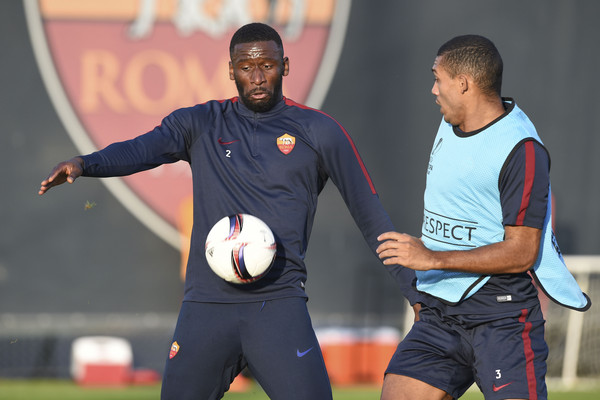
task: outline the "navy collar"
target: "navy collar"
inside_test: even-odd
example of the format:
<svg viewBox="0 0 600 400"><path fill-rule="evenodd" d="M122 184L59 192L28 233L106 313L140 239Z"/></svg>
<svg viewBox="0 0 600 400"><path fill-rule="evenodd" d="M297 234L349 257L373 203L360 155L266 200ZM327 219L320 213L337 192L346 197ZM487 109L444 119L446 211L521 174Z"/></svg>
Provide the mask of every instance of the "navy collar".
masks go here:
<svg viewBox="0 0 600 400"><path fill-rule="evenodd" d="M255 112L247 108L240 99L239 96L237 96L231 99L234 104L234 108L238 114L247 117L259 119L268 118L274 115L278 114L283 111L286 106L286 98L284 97L271 109L269 111L260 113L261 112Z"/></svg>

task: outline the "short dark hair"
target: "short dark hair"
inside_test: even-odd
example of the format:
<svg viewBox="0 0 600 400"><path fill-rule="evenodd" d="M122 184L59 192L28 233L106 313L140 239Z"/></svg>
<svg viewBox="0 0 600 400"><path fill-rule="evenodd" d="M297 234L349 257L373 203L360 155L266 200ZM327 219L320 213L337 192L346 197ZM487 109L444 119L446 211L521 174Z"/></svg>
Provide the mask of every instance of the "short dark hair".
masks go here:
<svg viewBox="0 0 600 400"><path fill-rule="evenodd" d="M452 77L462 73L472 76L478 87L485 93L489 95L497 94L500 97L502 83L503 63L499 52L491 40L479 35L465 35L455 37L441 46L438 51L437 56L441 57L440 64L448 73Z"/></svg>
<svg viewBox="0 0 600 400"><path fill-rule="evenodd" d="M231 39L229 50L230 52L230 57L233 53L234 47L239 44L246 43L269 41L274 41L281 51L283 56L283 44L280 36L276 30L270 26L262 23L250 23L239 28L234 34Z"/></svg>

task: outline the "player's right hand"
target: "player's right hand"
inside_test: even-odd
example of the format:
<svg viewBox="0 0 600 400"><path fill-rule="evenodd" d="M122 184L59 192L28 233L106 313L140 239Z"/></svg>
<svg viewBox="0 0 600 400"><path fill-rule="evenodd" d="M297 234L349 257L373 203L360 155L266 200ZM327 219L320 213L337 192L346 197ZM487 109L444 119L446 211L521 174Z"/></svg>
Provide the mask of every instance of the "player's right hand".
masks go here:
<svg viewBox="0 0 600 400"><path fill-rule="evenodd" d="M79 157L75 157L69 160L64 161L55 166L46 179L42 181L38 194L42 195L48 191L52 187L65 183L65 182L72 183L83 173L83 160Z"/></svg>

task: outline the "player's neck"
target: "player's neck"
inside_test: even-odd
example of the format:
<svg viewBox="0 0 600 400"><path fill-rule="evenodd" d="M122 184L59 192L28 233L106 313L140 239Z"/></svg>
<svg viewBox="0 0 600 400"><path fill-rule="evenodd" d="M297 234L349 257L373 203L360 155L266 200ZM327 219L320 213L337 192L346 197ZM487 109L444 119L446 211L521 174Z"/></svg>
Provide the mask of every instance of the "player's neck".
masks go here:
<svg viewBox="0 0 600 400"><path fill-rule="evenodd" d="M469 106L463 122L458 127L464 132L472 132L480 129L486 126L503 115L506 111L500 97L495 98L486 98L480 98L475 101Z"/></svg>

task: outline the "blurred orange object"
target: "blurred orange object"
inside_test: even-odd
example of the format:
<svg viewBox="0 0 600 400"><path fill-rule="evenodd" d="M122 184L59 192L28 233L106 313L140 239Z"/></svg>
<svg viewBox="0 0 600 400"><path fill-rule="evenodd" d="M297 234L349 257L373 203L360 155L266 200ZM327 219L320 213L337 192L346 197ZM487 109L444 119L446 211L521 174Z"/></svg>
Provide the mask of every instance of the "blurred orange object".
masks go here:
<svg viewBox="0 0 600 400"><path fill-rule="evenodd" d="M251 385L251 379L246 377L241 374L239 374L230 385L229 392L235 392L237 393L244 392L248 391Z"/></svg>

